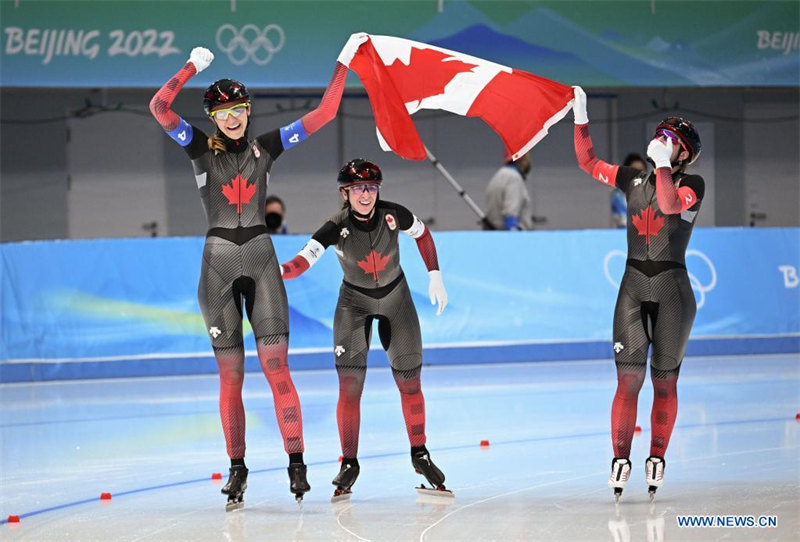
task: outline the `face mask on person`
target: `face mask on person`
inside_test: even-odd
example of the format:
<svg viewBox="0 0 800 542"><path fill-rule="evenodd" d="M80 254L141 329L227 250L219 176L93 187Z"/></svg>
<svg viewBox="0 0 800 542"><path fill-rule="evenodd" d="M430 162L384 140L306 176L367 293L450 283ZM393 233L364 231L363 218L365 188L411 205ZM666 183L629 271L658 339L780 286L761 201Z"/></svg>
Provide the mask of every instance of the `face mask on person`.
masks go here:
<svg viewBox="0 0 800 542"><path fill-rule="evenodd" d="M265 216L265 220L267 228L271 230L275 230L279 229L282 224L283 220L283 215L279 213L273 212L268 212Z"/></svg>

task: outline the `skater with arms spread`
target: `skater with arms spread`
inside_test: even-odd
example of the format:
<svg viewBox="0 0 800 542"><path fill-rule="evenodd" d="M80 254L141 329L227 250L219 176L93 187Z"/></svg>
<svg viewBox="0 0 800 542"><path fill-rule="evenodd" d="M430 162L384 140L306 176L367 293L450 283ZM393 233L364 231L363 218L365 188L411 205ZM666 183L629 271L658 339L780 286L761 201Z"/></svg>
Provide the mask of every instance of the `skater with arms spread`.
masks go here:
<svg viewBox="0 0 800 542"><path fill-rule="evenodd" d="M360 422L360 401L367 369L367 356L371 338L373 321L377 320L380 340L388 355L393 375L400 393L403 413L410 442L412 466L433 485L433 494L451 496L444 486L445 477L432 461L426 446L424 398L421 389L422 345L419 321L399 259L398 234L402 231L415 239L429 274L429 293L432 304L438 304L437 316L448 301L438 264L436 249L430 232L420 220L403 206L378 198L383 175L378 166L363 159L353 159L339 171L337 182L344 207L319 229L294 259L282 265L283 279L293 279L309 269L323 254L327 247L334 246L344 274L334 318L334 353L339 382L337 416L343 459L340 472L334 479L334 501L348 498L360 471L357 457Z"/></svg>
<svg viewBox="0 0 800 542"><path fill-rule="evenodd" d="M232 79L221 79L210 85L203 95L203 107L216 131L211 138L171 110L172 101L187 81L210 65L214 57L208 49L196 47L183 67L155 94L150 103L151 112L164 129L186 152L190 158L209 226L204 247L198 297L206 328L212 344L220 375L220 415L231 465L229 479L221 492L228 495L228 510L241 506L247 483L248 470L245 464L245 415L242 400L242 387L244 375L243 304L254 333L260 365L272 391L276 416L289 462L290 490L299 502L310 487L307 481L300 404L287 364L288 336L288 303L273 245L265 224L264 209L271 166L283 151L301 142L331 120L338 109L347 73L347 66L338 61L331 81L318 107L289 125L252 137L248 134L251 100L245 85Z"/></svg>
<svg viewBox="0 0 800 542"><path fill-rule="evenodd" d="M625 193L627 201L627 231L628 257L615 309L613 328L613 344L618 381L611 414L611 429L614 454L609 484L618 500L631 472L630 451L636 420L638 394L644 382L649 348L654 398L651 413L651 439L650 454L645 463L646 480L651 500L663 482L666 452L677 414L677 381L696 311L696 305L685 264L686 251L706 187L701 176L685 173L686 168L695 162L702 149L698 133L689 121L675 117L666 118L657 127L646 153L656 168L650 175L633 168L609 164L596 158L589 132L585 92L579 87L575 87L573 108L575 120L574 144L579 166L596 179Z"/></svg>

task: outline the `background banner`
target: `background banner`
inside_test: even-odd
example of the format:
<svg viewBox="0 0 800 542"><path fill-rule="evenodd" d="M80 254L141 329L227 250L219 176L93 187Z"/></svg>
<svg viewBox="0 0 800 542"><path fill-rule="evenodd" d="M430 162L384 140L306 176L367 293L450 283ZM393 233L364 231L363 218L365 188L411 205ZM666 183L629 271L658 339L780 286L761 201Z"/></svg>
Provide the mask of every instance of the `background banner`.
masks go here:
<svg viewBox="0 0 800 542"><path fill-rule="evenodd" d="M0 381L213 372L217 369L196 298L203 238L179 238L30 242L0 245L2 276L0 331ZM427 297L427 273L413 240L401 235L402 260L421 322L426 363L449 363L612 358L611 333L614 305L625 262L625 239L623 230L537 232L442 232L434 234L450 303L438 318ZM689 354L792 352L800 351L800 229L726 229L695 230L686 259L698 306ZM342 274L335 254L331 249L309 272L286 284L290 305L290 359L295 367L332 367L332 321ZM303 245L309 236L273 236L280 261L288 261ZM250 328L246 325L245 347L252 364L255 346ZM381 350L376 336L372 347Z"/></svg>
<svg viewBox="0 0 800 542"><path fill-rule="evenodd" d="M325 87L338 54L350 34L357 31L404 37L472 55L569 84L601 86L796 86L800 81L800 2L773 0L723 2L706 0L490 1L432 0L400 1L148 0L0 0L2 49L0 81L4 87L157 87L181 67L193 46L207 46L217 55L210 69L189 83L203 87L221 77L234 77L255 88Z"/></svg>

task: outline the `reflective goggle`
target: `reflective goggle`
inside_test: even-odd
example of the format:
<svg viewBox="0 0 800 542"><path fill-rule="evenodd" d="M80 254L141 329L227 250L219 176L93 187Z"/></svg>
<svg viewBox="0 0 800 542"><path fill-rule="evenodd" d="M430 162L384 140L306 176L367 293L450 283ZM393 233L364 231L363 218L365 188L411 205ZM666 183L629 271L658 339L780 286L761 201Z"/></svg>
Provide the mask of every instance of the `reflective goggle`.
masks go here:
<svg viewBox="0 0 800 542"><path fill-rule="evenodd" d="M678 135L674 132L663 128L657 130L655 134L655 139L659 139L663 137L663 138L668 139L672 141L673 145L678 144L683 148L683 146Z"/></svg>
<svg viewBox="0 0 800 542"><path fill-rule="evenodd" d="M229 115L233 115L234 117L238 117L246 111L249 107L249 103L241 103L243 104L238 104L229 108L222 109L211 111L210 116L215 118L221 121L225 121Z"/></svg>
<svg viewBox="0 0 800 542"><path fill-rule="evenodd" d="M360 195L364 193L377 194L379 190L379 185L375 184L358 183L350 186L349 189L351 191L356 195Z"/></svg>

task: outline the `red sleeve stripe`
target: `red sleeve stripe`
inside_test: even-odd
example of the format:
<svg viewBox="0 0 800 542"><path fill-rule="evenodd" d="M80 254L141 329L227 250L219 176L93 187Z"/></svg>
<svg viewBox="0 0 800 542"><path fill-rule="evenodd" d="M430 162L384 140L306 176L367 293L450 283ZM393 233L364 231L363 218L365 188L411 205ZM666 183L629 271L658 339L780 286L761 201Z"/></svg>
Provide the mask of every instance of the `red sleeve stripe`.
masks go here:
<svg viewBox="0 0 800 542"><path fill-rule="evenodd" d="M335 117L339 107L348 71L348 68L342 64L337 62L336 68L320 103L317 108L303 116L301 120L307 135L310 135L321 128Z"/></svg>
<svg viewBox="0 0 800 542"><path fill-rule="evenodd" d="M620 166L616 165L610 164L601 160L597 159L592 171L592 177L605 184L611 186L616 186L616 178Z"/></svg>
<svg viewBox="0 0 800 542"><path fill-rule="evenodd" d="M179 121L179 117L170 108L175 98L184 85L192 76L196 74L196 69L193 63L187 62L170 80L165 83L153 97L150 102L150 111L162 127L168 132L175 129L178 125Z"/></svg>
<svg viewBox="0 0 800 542"><path fill-rule="evenodd" d="M429 230L426 228L423 234L416 239L417 246L428 271L437 270L439 269L438 258L434 242Z"/></svg>
<svg viewBox="0 0 800 542"><path fill-rule="evenodd" d="M671 171L668 167L661 167L656 169L656 194L659 207L662 213L667 214L677 214L682 212L682 203L673 179Z"/></svg>
<svg viewBox="0 0 800 542"><path fill-rule="evenodd" d="M595 179L610 186L616 186L616 178L619 166L613 165L598 159L595 154L587 122L587 124L575 125L574 134L574 146L579 167Z"/></svg>
<svg viewBox="0 0 800 542"><path fill-rule="evenodd" d="M692 188L687 186L680 186L677 191L678 196L681 201L681 212L682 212L694 206L697 202L697 198L696 194Z"/></svg>
<svg viewBox="0 0 800 542"><path fill-rule="evenodd" d="M294 279L302 274L311 267L309 263L302 255L296 255L293 259L286 263L282 264L282 276L284 280Z"/></svg>

